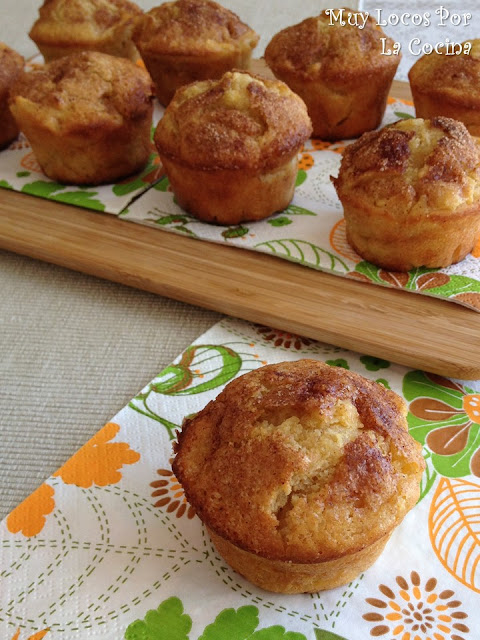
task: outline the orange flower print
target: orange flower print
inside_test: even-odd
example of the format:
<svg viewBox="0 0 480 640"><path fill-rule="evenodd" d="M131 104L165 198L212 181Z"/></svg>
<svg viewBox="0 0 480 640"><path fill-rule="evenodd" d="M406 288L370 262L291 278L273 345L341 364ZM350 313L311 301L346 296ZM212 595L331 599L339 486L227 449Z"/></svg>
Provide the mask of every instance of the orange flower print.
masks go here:
<svg viewBox="0 0 480 640"><path fill-rule="evenodd" d="M93 485L104 486L117 483L121 480L122 474L120 470L124 465L137 463L140 458L140 454L130 448L127 443L117 442L110 442L118 432L120 428L118 424L108 423L53 475L62 479L65 484L72 484L83 488L87 488Z"/></svg>
<svg viewBox="0 0 480 640"><path fill-rule="evenodd" d="M21 131L17 139L12 142L8 148L11 150L18 150L31 149L30 145L27 139Z"/></svg>
<svg viewBox="0 0 480 640"><path fill-rule="evenodd" d="M311 154L307 153L302 153L298 163L298 169L301 170L307 171L312 168L314 164L314 160Z"/></svg>
<svg viewBox="0 0 480 640"><path fill-rule="evenodd" d="M43 172L33 152L30 152L21 159L20 163L23 168L33 172L39 173L43 173Z"/></svg>
<svg viewBox="0 0 480 640"><path fill-rule="evenodd" d="M363 618L374 625L370 632L370 636L379 637L388 635L388 639L409 640L467 640L462 634L471 631L464 621L469 615L460 610L461 602L452 598L455 593L451 590L437 591L437 580L433 578L428 579L422 588L419 573L412 571L410 577L410 583L400 575L396 579L397 586L393 589L383 584L378 585L382 598L367 598L366 602L377 610L364 614Z"/></svg>
<svg viewBox="0 0 480 640"><path fill-rule="evenodd" d="M45 482L11 512L6 520L7 527L10 533L17 533L21 532L25 537L30 537L35 536L41 532L46 522L46 516L52 512L55 506L54 495L54 489Z"/></svg>
<svg viewBox="0 0 480 640"><path fill-rule="evenodd" d="M291 333L279 330L273 329L263 326L258 326L257 330L265 340L269 342L276 347L283 347L287 349L297 350L297 351L312 344L312 341L307 338Z"/></svg>
<svg viewBox="0 0 480 640"><path fill-rule="evenodd" d="M333 151L337 153L342 154L345 149L347 145L343 141L333 142L328 142L318 139L312 139L311 142L313 149L317 151L320 150L326 150Z"/></svg>
<svg viewBox="0 0 480 640"><path fill-rule="evenodd" d="M25 639L26 640L41 640L45 637L49 630L50 629L46 629L32 635ZM20 628L19 628L11 640L23 640L20 636Z"/></svg>
<svg viewBox="0 0 480 640"><path fill-rule="evenodd" d="M179 482L171 469L158 469L157 473L161 478L154 481L149 485L156 490L152 492L151 496L161 498L154 503L154 507L166 507L167 513L175 513L176 517L180 519L185 513L188 519L192 519L195 515L195 510L187 501L182 488ZM171 464L172 459L168 460Z"/></svg>

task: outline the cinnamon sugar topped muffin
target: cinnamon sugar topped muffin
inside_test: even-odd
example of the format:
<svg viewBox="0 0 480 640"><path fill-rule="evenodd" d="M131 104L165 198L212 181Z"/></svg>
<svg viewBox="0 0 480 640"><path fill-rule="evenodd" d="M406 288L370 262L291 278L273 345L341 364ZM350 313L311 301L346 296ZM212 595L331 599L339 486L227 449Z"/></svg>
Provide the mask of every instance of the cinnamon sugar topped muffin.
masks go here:
<svg viewBox="0 0 480 640"><path fill-rule="evenodd" d="M384 268L396 271L406 271L416 267L445 267L464 258L473 247L480 233L480 142L471 136L463 123L442 116L430 120L412 119L400 121L381 130L365 134L345 150L338 178L333 180L344 209L348 240L362 257Z"/></svg>
<svg viewBox="0 0 480 640"><path fill-rule="evenodd" d="M360 136L363 132L376 128L380 123L385 110L387 95L401 57L382 55L382 38L386 39L386 47L393 47L393 40L387 37L370 16L366 19L364 28L339 23L332 20L330 12L338 10L324 10L318 17L312 17L281 31L272 38L265 51L265 60L275 75L286 83L305 100L313 123L314 136L329 140ZM344 9L345 15L364 15L349 9Z"/></svg>
<svg viewBox="0 0 480 640"><path fill-rule="evenodd" d="M480 39L462 42L462 53L451 55L446 55L446 51L439 53L435 52L421 57L409 71L409 79L417 117L428 118L441 115L453 118L462 121L473 135L480 136ZM464 52L466 43L471 45L469 53Z"/></svg>
<svg viewBox="0 0 480 640"><path fill-rule="evenodd" d="M203 220L227 224L263 218L286 207L292 198L297 172L297 153L310 134L311 124L303 101L282 82L267 79L242 71L227 72L220 80L209 80L190 84L178 90L157 127L154 138L159 154L180 205Z"/></svg>
<svg viewBox="0 0 480 640"><path fill-rule="evenodd" d="M135 19L144 13L136 4L127 0L45 0L39 11L39 17L30 30L29 36L36 43L46 62L81 51L97 51L130 59L134 62L139 56L131 38Z"/></svg>
<svg viewBox="0 0 480 640"><path fill-rule="evenodd" d="M23 70L24 64L24 59L15 51L0 41L0 120L1 124L0 131L0 149L4 148L17 137L19 131L8 105L8 100L9 90Z"/></svg>
<svg viewBox="0 0 480 640"><path fill-rule="evenodd" d="M349 581L370 565L380 553L393 530L417 501L424 463L420 446L408 433L405 403L397 394L352 372L312 360L302 360L266 366L246 374L233 381L195 417L185 421L176 448L173 470L185 490L187 498L207 527L218 550L234 569L262 588L285 593L309 592L334 587Z"/></svg>
<svg viewBox="0 0 480 640"><path fill-rule="evenodd" d="M96 52L85 52L58 59L37 70L22 75L11 91L10 107L19 127L25 134L43 171L48 177L61 182L80 184L96 184L112 181L144 168L151 151L150 139L153 105L153 92L151 82L147 72L128 60Z"/></svg>
<svg viewBox="0 0 480 640"><path fill-rule="evenodd" d="M165 105L171 100L176 89L195 80L218 79L227 71L233 69L247 69L250 63L251 53L258 41L258 35L235 14L211 0L177 0L173 2L167 2L147 12L137 24L134 35L135 42L156 86L158 99Z"/></svg>

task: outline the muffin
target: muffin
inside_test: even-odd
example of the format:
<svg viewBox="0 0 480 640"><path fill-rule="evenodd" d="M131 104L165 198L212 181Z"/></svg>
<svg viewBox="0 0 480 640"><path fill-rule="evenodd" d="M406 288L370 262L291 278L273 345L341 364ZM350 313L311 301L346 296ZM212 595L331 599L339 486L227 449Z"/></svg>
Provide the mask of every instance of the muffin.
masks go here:
<svg viewBox="0 0 480 640"><path fill-rule="evenodd" d="M178 90L157 127L154 138L161 160L179 204L201 220L228 225L267 217L276 211L284 209L292 199L297 172L297 153L311 133L311 125L304 102L282 82L262 78L245 71L228 72L219 80L208 80L190 84Z"/></svg>
<svg viewBox="0 0 480 640"><path fill-rule="evenodd" d="M445 267L461 260L472 250L480 233L480 141L472 137L462 123L445 117L435 117L430 120L410 119L397 122L379 131L367 133L345 150L338 177L333 181L344 210L347 238L352 247L365 259L383 268L395 271L405 271L422 266L432 268Z"/></svg>
<svg viewBox="0 0 480 640"><path fill-rule="evenodd" d="M409 71L409 80L417 117L428 118L441 115L458 120L464 123L472 135L480 136L480 38L462 43L462 54L448 55L444 49L441 53L434 52L421 57Z"/></svg>
<svg viewBox="0 0 480 640"><path fill-rule="evenodd" d="M392 532L418 500L420 479L424 468L421 447L408 433L405 403L397 394L352 372L312 360L301 360L266 366L248 373L229 383L220 394L193 418L186 419L176 445L173 470L182 485L188 500L206 526L218 551L233 568L256 585L270 591L285 593L314 592L347 583L370 566L382 551Z"/></svg>
<svg viewBox="0 0 480 640"><path fill-rule="evenodd" d="M356 137L379 126L385 111L388 93L401 56L397 55L382 55L382 38L385 38L385 47L393 48L394 42L387 37L371 17L366 18L365 14L344 9L343 19L347 19L348 14L361 21L366 20L363 29L348 24L342 25L333 20L333 15L338 16L338 10L325 10L317 17L311 17L298 24L282 30L272 38L265 51L265 60L275 76L287 83L291 89L304 99L313 124L313 135L324 140L334 140Z"/></svg>
<svg viewBox="0 0 480 640"><path fill-rule="evenodd" d="M47 63L63 56L83 51L97 51L130 59L134 61L140 57L131 39L135 18L143 14L142 10L135 4L126 0L45 0L39 11L39 17L28 34L38 47Z"/></svg>
<svg viewBox="0 0 480 640"><path fill-rule="evenodd" d="M19 127L26 136L43 171L50 178L60 182L76 184L97 184L114 181L144 168L151 152L151 129L153 105L153 89L147 72L128 60L96 52L84 52L58 59L38 70L23 74L11 91L10 108Z"/></svg>
<svg viewBox="0 0 480 640"><path fill-rule="evenodd" d="M10 111L8 104L8 97L10 88L22 71L24 64L24 59L20 55L5 44L0 41L0 121L2 125L0 129L0 149L4 148L17 137L19 131L16 123Z"/></svg>
<svg viewBox="0 0 480 640"><path fill-rule="evenodd" d="M173 2L167 2L146 13L137 23L134 34L134 39L143 60L154 82L158 99L164 106L169 103L177 88L194 81L209 79L218 79L227 71L233 69L248 69L250 62L252 50L258 42L258 35L235 14L211 0L177 0Z"/></svg>

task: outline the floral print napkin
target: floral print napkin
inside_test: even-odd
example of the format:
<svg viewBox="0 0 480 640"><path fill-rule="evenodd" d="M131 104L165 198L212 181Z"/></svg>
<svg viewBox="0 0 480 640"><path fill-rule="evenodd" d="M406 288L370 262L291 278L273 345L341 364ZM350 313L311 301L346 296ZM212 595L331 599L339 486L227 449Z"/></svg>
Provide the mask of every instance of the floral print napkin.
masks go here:
<svg viewBox="0 0 480 640"><path fill-rule="evenodd" d="M0 152L0 187L11 189L27 194L98 211L117 214L124 210L137 196L147 189L158 177L159 160L152 142L152 150L147 165L141 173L130 177L115 184L92 186L79 186L62 184L51 180L44 175L27 140L24 135L20 135L7 149Z"/></svg>
<svg viewBox="0 0 480 640"><path fill-rule="evenodd" d="M9 640L72 639L107 640L354 640L374 638L389 640L466 640L476 637L480 624L480 382L467 383L401 367L381 359L358 354L262 326L229 319L211 328L145 387L114 418L0 524L0 637ZM171 470L172 446L184 417L200 410L233 378L264 364L309 357L352 370L395 390L407 400L410 432L422 445L427 466L422 482L420 500L393 535L381 557L370 569L346 586L314 594L283 596L259 590L229 568L217 553L193 509L186 503L182 489Z"/></svg>
<svg viewBox="0 0 480 640"><path fill-rule="evenodd" d="M362 259L347 242L342 208L330 179L330 175L338 175L342 153L349 141L330 143L312 139L305 144L299 159L299 168L293 201L285 210L262 221L231 226L213 225L200 222L177 206L166 177L159 181L120 215L125 219L200 239L271 254L277 257L340 276L384 286L401 288L410 291L450 300L480 311L480 240L472 252L462 262L443 269L416 268L408 273L395 273L384 270ZM414 117L414 108L409 102L390 98L382 126L402 118Z"/></svg>

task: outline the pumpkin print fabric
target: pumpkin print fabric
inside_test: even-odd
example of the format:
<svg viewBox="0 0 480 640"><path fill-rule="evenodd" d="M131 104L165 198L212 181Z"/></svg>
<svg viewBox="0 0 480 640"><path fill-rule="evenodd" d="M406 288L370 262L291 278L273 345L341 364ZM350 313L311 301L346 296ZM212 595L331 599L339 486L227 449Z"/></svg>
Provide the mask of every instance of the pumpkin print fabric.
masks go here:
<svg viewBox="0 0 480 640"><path fill-rule="evenodd" d="M188 640L223 640L230 638L261 640L356 640L376 637L387 640L469 640L480 625L478 598L480 591L480 484L476 464L480 381L467 384L400 367L370 354L357 354L274 329L229 319L210 329L152 380L102 429L0 524L0 637L17 640L62 639L73 640L159 640L165 638ZM402 394L407 402L410 431L422 444L427 465L420 501L393 534L382 555L370 569L342 588L314 594L283 596L258 590L228 567L218 555L171 469L172 445L185 418L198 412L233 378L267 364L303 357L314 358L361 374Z"/></svg>

